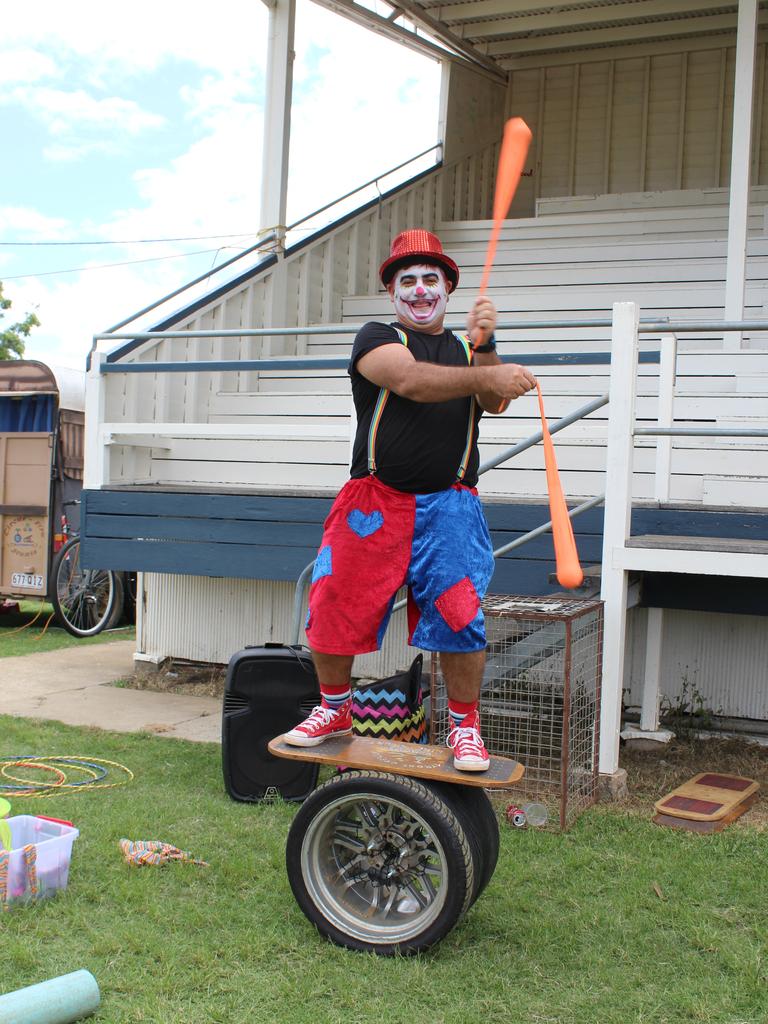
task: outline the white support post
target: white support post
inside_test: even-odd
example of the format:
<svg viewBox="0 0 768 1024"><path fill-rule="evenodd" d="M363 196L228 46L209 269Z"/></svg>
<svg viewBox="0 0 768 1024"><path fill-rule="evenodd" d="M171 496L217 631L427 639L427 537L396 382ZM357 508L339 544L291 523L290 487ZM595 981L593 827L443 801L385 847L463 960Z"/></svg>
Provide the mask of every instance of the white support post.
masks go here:
<svg viewBox="0 0 768 1024"><path fill-rule="evenodd" d="M286 270L283 258L286 228L293 62L294 56L295 0L270 0L268 54L266 84L266 103L264 123L260 222L262 232L275 232L278 261L271 274L265 313L267 326L282 326L286 324L287 306ZM273 354L274 339L263 339L262 354Z"/></svg>
<svg viewBox="0 0 768 1024"><path fill-rule="evenodd" d="M105 420L106 398L106 381L101 372L101 366L105 357L103 353L94 350L91 354L91 363L86 378L85 411L84 477L83 484L84 489L98 489L109 482L109 447L103 442L102 427Z"/></svg>
<svg viewBox="0 0 768 1024"><path fill-rule="evenodd" d="M673 334L663 335L661 341L661 353L658 384L658 410L657 419L659 428L672 426L673 420L674 393L676 372L677 337ZM669 501L672 445L672 438L668 436L658 436L656 442L656 456L654 490L654 497L658 502Z"/></svg>
<svg viewBox="0 0 768 1024"><path fill-rule="evenodd" d="M659 725L660 688L663 621L663 609L653 607L648 609L646 645L645 674L641 708L640 729L644 732L657 732Z"/></svg>
<svg viewBox="0 0 768 1024"><path fill-rule="evenodd" d="M281 251L284 242L287 202L288 163L290 136L290 117L294 50L295 0L275 0L270 4L266 88L266 103L264 119L260 220L262 232L277 231L278 247Z"/></svg>
<svg viewBox="0 0 768 1024"><path fill-rule="evenodd" d="M630 529L631 511L633 439L635 411L639 310L635 303L621 302L614 304L611 346L611 369L606 471L606 491L602 567L602 599L604 603L604 622L599 771L605 775L614 775L618 769L619 737L624 669L627 592L627 574L621 567L614 567L614 548L623 548Z"/></svg>
<svg viewBox="0 0 768 1024"><path fill-rule="evenodd" d="M752 121L757 28L757 0L739 0L735 70L732 142L731 153L728 238L725 299L725 320L743 320L746 268L745 270L750 186ZM738 351L741 346L741 332L731 332L724 337L724 350Z"/></svg>
<svg viewBox="0 0 768 1024"><path fill-rule="evenodd" d="M659 725L659 716L663 610L659 608L648 608L645 667L641 711L640 729L645 732L657 732ZM676 372L677 338L673 333L661 338L661 356L659 373L658 420L658 426L671 426L673 422L673 409ZM672 445L672 438L660 436L657 440L654 495L658 502L669 501Z"/></svg>

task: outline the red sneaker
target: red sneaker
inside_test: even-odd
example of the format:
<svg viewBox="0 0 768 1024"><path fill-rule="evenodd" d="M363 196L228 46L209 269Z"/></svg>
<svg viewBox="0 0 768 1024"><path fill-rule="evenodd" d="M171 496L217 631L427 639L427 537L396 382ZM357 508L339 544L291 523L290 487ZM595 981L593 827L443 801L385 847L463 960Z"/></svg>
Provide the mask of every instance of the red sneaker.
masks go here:
<svg viewBox="0 0 768 1024"><path fill-rule="evenodd" d="M285 742L290 745L306 747L318 745L328 738L336 736L348 735L352 732L351 703L351 698L339 708L335 709L321 705L315 707L309 717L284 735Z"/></svg>
<svg viewBox="0 0 768 1024"><path fill-rule="evenodd" d="M475 711L465 716L461 726L452 728L447 738L447 745L454 750L454 768L458 770L471 771L484 771L488 769L490 762L489 756L480 734L480 721L478 712Z"/></svg>

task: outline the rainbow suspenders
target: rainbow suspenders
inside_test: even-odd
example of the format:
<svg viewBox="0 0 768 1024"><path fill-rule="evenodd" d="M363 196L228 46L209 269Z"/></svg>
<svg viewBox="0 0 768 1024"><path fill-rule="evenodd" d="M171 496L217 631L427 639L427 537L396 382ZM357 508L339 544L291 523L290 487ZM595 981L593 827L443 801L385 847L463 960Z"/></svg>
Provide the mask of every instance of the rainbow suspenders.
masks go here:
<svg viewBox="0 0 768 1024"><path fill-rule="evenodd" d="M369 430L367 450L368 454L368 469L370 474L374 475L376 471L375 446L376 438L386 404L391 390L381 387L373 413ZM462 455L456 478L457 482L462 482L466 472L471 451L475 424L474 420L476 405L476 397L471 395L465 450ZM468 334L454 334L456 338L463 347L469 366L472 362L472 354ZM402 344L408 347L408 338L405 332L399 328L394 328Z"/></svg>

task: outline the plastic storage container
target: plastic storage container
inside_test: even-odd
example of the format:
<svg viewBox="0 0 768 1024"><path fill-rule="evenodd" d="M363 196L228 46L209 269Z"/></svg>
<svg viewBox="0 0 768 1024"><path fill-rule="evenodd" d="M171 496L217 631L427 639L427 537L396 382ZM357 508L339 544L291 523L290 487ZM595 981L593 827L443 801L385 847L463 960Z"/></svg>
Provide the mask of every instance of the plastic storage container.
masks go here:
<svg viewBox="0 0 768 1024"><path fill-rule="evenodd" d="M74 840L79 836L79 830L66 824L27 815L20 815L6 819L11 831L12 845L8 855L7 872L0 869L0 904L4 901L11 904L49 897L66 888Z"/></svg>

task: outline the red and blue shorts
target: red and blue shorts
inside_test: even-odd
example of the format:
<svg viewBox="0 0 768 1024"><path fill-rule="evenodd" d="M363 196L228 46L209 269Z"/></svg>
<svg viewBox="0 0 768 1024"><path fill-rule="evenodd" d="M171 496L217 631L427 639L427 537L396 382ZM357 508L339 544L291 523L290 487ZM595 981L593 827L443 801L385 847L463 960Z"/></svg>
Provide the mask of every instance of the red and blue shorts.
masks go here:
<svg viewBox="0 0 768 1024"><path fill-rule="evenodd" d="M321 653L347 655L366 653L380 649L398 589L407 584L409 644L426 650L442 652L467 652L485 649L485 625L481 604L495 567L488 528L476 490L457 484L445 491L417 495L393 490L373 476L349 480L337 497L326 521L310 589L306 633L311 647Z"/></svg>

